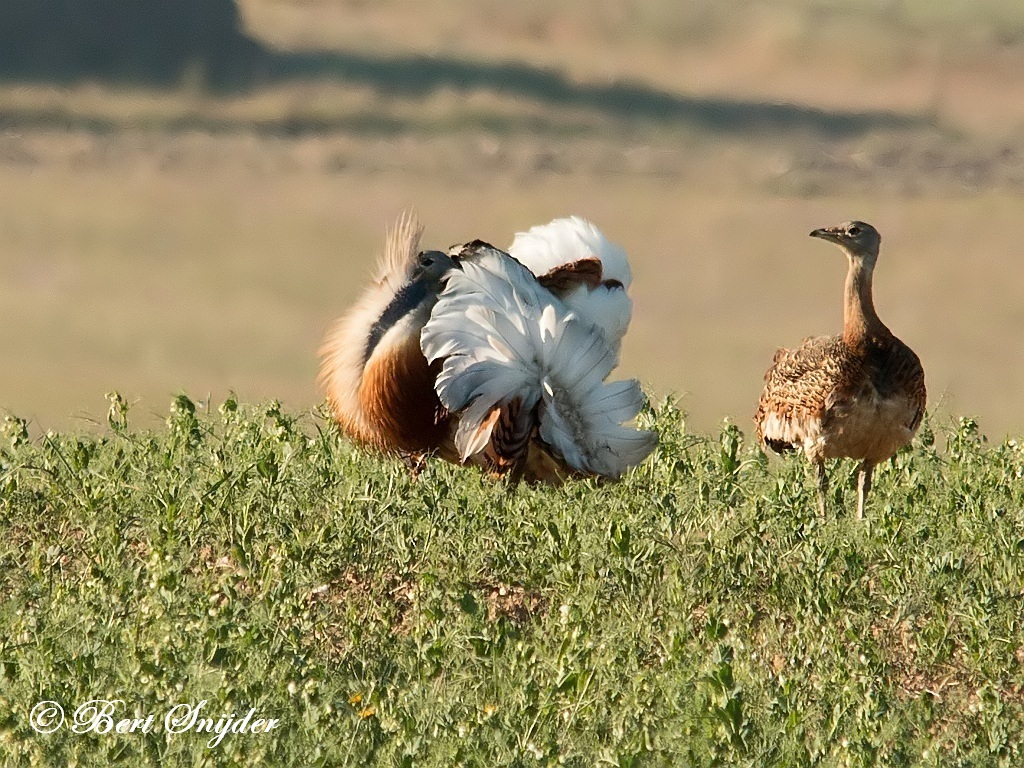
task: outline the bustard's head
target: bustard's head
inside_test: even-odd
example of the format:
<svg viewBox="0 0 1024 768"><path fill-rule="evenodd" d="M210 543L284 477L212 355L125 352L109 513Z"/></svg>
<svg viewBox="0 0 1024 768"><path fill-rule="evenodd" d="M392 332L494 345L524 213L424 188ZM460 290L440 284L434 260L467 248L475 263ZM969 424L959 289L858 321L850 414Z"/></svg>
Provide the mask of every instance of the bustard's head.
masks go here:
<svg viewBox="0 0 1024 768"><path fill-rule="evenodd" d="M410 273L410 283L419 283L428 287L429 292L438 293L442 286L442 279L451 269L456 268L456 264L452 257L440 251L428 250L419 253Z"/></svg>
<svg viewBox="0 0 1024 768"><path fill-rule="evenodd" d="M861 259L873 264L878 255L881 237L877 230L871 225L861 221L851 221L832 227L817 229L811 232L810 236L819 238L836 244L853 259Z"/></svg>

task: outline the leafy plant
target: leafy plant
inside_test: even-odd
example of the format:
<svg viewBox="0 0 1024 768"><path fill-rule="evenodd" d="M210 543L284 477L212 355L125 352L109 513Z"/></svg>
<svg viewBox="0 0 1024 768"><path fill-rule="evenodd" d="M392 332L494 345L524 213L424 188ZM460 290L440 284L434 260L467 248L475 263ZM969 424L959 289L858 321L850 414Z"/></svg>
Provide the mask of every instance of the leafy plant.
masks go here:
<svg viewBox="0 0 1024 768"><path fill-rule="evenodd" d="M133 428L128 404L115 393L102 434L49 434L32 440L26 422L9 416L0 448L0 753L8 764L149 765L739 765L1014 765L1024 759L1024 646L1019 636L1024 567L1024 452L1015 441L990 446L969 421L929 427L919 444L879 469L865 522L848 515L819 518L812 480L800 458L768 463L733 424L714 437L686 433L682 414L668 401L641 415L663 438L655 457L617 484L571 483L559 488L522 488L512 496L477 472L433 461L413 480L399 462L366 453L342 440L320 414L290 414L277 403L250 407L232 397L215 408L182 395L174 399L165 426L154 431ZM149 733L37 733L29 716L38 701L55 701L69 713L91 699L121 700L120 718L156 717ZM280 724L269 733L228 734L213 748L201 732L168 733L162 719L175 705L205 702L210 718L255 712ZM834 466L838 496L853 499L852 475Z"/></svg>

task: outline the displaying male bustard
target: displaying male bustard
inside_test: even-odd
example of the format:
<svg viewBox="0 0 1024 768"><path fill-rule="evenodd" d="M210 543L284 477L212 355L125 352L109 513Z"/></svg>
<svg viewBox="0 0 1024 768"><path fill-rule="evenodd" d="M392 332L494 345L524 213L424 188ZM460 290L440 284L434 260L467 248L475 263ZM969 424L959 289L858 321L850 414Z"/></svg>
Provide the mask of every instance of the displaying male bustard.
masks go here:
<svg viewBox="0 0 1024 768"><path fill-rule="evenodd" d="M873 308L872 279L881 237L871 225L855 221L811 232L811 236L837 244L847 256L849 264L844 293L844 329L840 336L807 338L797 349L778 349L766 377L755 419L757 434L763 446L779 453L800 448L817 467L820 509L824 515L828 482L824 460L841 457L859 459L857 517L862 519L874 467L908 445L921 422L925 410L926 392L923 369L918 356L883 324Z"/></svg>
<svg viewBox="0 0 1024 768"><path fill-rule="evenodd" d="M331 331L321 351L321 377L336 419L343 431L356 441L415 461L432 452L452 462L476 464L510 479L558 482L572 475L617 478L652 452L656 434L623 425L639 413L645 399L636 381L604 382L618 361L619 346L630 321L629 268L624 252L609 243L593 225L577 217L557 220L517 236L511 254L477 240L447 252L419 250L422 229L409 217L402 217L390 234L378 277L355 306Z"/></svg>

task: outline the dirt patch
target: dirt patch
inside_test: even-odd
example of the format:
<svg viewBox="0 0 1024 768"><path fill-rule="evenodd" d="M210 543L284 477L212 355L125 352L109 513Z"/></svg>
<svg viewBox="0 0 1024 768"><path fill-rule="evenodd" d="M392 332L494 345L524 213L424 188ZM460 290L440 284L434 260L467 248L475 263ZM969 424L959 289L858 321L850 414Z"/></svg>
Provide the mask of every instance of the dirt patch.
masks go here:
<svg viewBox="0 0 1024 768"><path fill-rule="evenodd" d="M507 620L518 625L524 625L537 615L546 612L548 605L548 599L535 590L528 590L521 586L501 584L481 584L476 587L482 591L489 621Z"/></svg>

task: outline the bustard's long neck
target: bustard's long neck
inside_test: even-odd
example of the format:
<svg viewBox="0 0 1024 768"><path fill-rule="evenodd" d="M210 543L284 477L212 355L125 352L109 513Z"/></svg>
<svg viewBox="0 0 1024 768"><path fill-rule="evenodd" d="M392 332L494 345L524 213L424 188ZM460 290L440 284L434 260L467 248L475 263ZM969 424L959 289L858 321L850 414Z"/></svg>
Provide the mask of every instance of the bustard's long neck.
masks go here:
<svg viewBox="0 0 1024 768"><path fill-rule="evenodd" d="M371 325L364 350L363 361L364 366L387 332L409 314L414 312L425 303L432 303L436 298L436 292L432 294L428 285L422 281L413 280L407 283L397 291L378 318Z"/></svg>
<svg viewBox="0 0 1024 768"><path fill-rule="evenodd" d="M850 256L848 272L845 285L844 306L844 324L843 339L850 346L860 346L871 336L889 337L891 333L878 317L874 309L872 291L872 283L874 260Z"/></svg>

